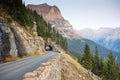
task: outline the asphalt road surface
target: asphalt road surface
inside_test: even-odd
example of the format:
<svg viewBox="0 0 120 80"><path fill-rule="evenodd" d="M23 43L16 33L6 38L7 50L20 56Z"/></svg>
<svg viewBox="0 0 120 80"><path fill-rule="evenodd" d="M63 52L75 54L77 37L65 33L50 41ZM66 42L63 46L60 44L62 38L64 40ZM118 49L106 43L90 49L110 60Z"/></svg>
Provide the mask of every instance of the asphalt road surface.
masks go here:
<svg viewBox="0 0 120 80"><path fill-rule="evenodd" d="M22 80L23 75L28 72L30 72L36 69L40 66L41 63L46 62L50 59L58 54L58 52L54 52L51 51L47 52L47 54L40 56L29 57L21 60L10 62L2 64L0 64L0 80Z"/></svg>

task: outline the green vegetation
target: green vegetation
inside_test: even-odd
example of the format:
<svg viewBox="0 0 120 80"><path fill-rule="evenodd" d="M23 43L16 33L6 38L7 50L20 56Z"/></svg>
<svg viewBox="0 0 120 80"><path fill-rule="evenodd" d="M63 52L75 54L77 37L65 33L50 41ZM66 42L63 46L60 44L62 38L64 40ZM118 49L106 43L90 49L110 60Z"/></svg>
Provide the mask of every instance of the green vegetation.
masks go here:
<svg viewBox="0 0 120 80"><path fill-rule="evenodd" d="M85 46L84 53L82 59L82 61L81 61L84 67L88 69L92 69L93 58L89 47L87 43Z"/></svg>
<svg viewBox="0 0 120 80"><path fill-rule="evenodd" d="M67 42L66 38L62 37L61 33L60 35L59 32L54 29L56 28L52 28L50 24L45 22L43 18L42 17L42 16L37 15L37 14L34 10L35 20L37 25L37 29L38 35L44 37L45 41L46 40L49 38L53 41L55 41L57 45L58 43L61 47L62 46L63 49L67 50Z"/></svg>
<svg viewBox="0 0 120 80"><path fill-rule="evenodd" d="M98 48L96 46L95 50L95 54L94 58L93 67L92 71L96 74L100 76L101 70L101 65L102 67L101 62L101 60L98 53Z"/></svg>
<svg viewBox="0 0 120 80"><path fill-rule="evenodd" d="M84 53L81 59L80 60L78 56L79 61L78 59L79 63L80 63L86 68L90 70L95 74L99 76L104 80L120 80L120 74L119 76L120 72L119 68L118 64L117 64L115 59L111 51L110 54L109 52L108 58L107 58L103 60L101 59L98 52L98 48L96 46L95 51L96 49L95 54L94 56L93 56L90 49L88 44L85 45Z"/></svg>
<svg viewBox="0 0 120 80"><path fill-rule="evenodd" d="M22 3L22 0L0 0L0 6L1 4L0 8L4 10L6 10L6 13L7 11L9 15L16 21L20 24L24 26L28 26L32 27L33 23L33 20L32 22L33 19L32 18L33 14L32 16L31 11L25 8L25 4Z"/></svg>
<svg viewBox="0 0 120 80"><path fill-rule="evenodd" d="M43 16L39 16L35 11L32 11L26 8L24 2L23 4L22 0L0 0L0 9L6 10L6 11L12 18L12 19L16 21L20 24L26 28L24 29L28 29L29 28L31 30L34 23L35 22L36 22L37 28L38 36L41 36L46 40L49 38L53 41L60 45L60 47L61 45L63 49L67 50L67 43L66 38L62 37L62 35L57 32L59 31L57 31L53 28L50 27L52 26L48 23L46 23L42 17Z"/></svg>
<svg viewBox="0 0 120 80"><path fill-rule="evenodd" d="M74 55L74 53L77 53L78 55L82 55L84 53L85 44L87 43L89 46L91 50L92 53L95 54L95 48L97 45L98 51L99 52L101 57L107 57L108 56L109 50L106 48L101 46L90 40L87 39L67 39L67 43L68 43L68 48L71 53L72 54ZM114 56L117 56L117 62L120 64L120 55L119 55L119 52L112 51L113 54L114 54ZM73 53L73 52L75 52Z"/></svg>
<svg viewBox="0 0 120 80"><path fill-rule="evenodd" d="M119 78L120 75L119 74L120 72L119 72L119 67L118 64L116 63L114 56L113 56L112 52L109 53L107 61L104 62L104 65L106 65L104 66L104 70L103 71L105 72L106 75L105 76L103 75L105 79L104 80L108 79L108 80L120 80ZM104 70L106 70L104 71ZM106 71L106 72L105 71Z"/></svg>

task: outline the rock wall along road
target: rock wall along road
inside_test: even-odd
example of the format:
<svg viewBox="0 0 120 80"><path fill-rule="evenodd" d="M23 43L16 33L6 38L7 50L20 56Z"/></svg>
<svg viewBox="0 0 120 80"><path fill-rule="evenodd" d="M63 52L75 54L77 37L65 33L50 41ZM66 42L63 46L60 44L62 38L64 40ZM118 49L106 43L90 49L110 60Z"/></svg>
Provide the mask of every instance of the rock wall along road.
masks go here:
<svg viewBox="0 0 120 80"><path fill-rule="evenodd" d="M61 80L61 72L60 59L60 55L57 56L45 63L42 63L39 68L32 72L26 73L23 78L23 80Z"/></svg>

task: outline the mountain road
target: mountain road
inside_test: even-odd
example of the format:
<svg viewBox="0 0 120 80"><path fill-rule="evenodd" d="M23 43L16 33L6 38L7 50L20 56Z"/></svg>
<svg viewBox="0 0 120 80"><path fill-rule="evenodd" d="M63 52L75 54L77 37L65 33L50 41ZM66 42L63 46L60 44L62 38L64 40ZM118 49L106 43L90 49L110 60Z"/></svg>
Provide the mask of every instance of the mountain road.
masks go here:
<svg viewBox="0 0 120 80"><path fill-rule="evenodd" d="M48 51L47 54L36 56L30 57L23 59L19 60L6 63L2 64L0 64L0 80L22 80L23 75L28 72L32 72L33 71L39 67L40 67L40 64L46 62L50 59L58 54L58 52L56 52Z"/></svg>

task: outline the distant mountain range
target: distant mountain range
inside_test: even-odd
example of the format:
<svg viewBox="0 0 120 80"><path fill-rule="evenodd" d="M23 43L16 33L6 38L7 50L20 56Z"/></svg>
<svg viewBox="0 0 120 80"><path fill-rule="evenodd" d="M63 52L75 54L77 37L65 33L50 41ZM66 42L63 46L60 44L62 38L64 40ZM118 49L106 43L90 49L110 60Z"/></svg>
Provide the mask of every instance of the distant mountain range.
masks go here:
<svg viewBox="0 0 120 80"><path fill-rule="evenodd" d="M120 27L116 28L112 29L114 28L101 28L97 30L88 29L78 30L78 33L83 37L87 39L88 39L92 40L100 45L105 47L111 50L118 52L120 52Z"/></svg>
<svg viewBox="0 0 120 80"><path fill-rule="evenodd" d="M68 48L71 54L76 57L81 57L84 52L85 44L87 43L90 47L92 53L95 54L95 48L97 45L98 49L98 52L101 58L103 59L107 58L109 53L110 53L110 50L98 44L93 41L86 39L69 39L67 40L68 44ZM120 65L120 52L118 52L112 51L113 54L119 65Z"/></svg>

